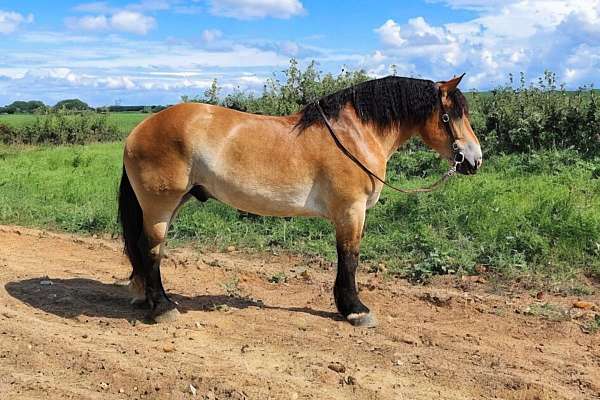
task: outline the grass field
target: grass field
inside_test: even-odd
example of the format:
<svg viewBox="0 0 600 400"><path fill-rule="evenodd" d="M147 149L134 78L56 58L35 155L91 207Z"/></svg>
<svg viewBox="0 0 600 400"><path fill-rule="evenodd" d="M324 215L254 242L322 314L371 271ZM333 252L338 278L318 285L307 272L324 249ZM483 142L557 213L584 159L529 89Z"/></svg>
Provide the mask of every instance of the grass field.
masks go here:
<svg viewBox="0 0 600 400"><path fill-rule="evenodd" d="M569 152L499 157L488 161L480 174L470 177L458 177L434 194L407 196L384 190L381 202L368 213L367 230L362 249L362 258L373 263L385 263L389 270L417 279L426 279L430 274L450 272L472 272L477 264L485 265L490 270L504 276L535 274L566 280L582 272L600 277L600 169L594 160L586 161ZM121 170L121 143L109 143L84 146L22 148L0 147L0 223L16 224L87 233L117 233L116 216L116 192ZM170 234L171 240L196 242L200 246L236 246L257 249L282 248L304 253L321 255L334 260L333 229L327 221L305 218L257 218L241 215L235 210L211 200L204 205L192 201L182 210ZM391 179L404 186L419 186L431 181L443 171L444 166L431 152L397 153L389 167ZM431 178L417 178L424 170Z"/></svg>
<svg viewBox="0 0 600 400"><path fill-rule="evenodd" d="M132 113L124 112L122 113L112 113L108 115L109 122L117 126L120 132L125 136L141 121L150 115L146 113ZM22 114L2 114L0 117L0 124L4 124L15 127L21 127L21 126L33 123L38 118L44 118L44 115Z"/></svg>

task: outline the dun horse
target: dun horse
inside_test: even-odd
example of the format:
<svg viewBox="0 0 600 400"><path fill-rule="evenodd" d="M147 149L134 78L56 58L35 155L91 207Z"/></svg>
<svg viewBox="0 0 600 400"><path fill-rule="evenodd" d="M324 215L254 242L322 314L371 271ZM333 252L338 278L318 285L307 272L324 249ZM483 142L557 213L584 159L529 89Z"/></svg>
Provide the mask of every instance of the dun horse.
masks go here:
<svg viewBox="0 0 600 400"><path fill-rule="evenodd" d="M179 207L192 197L204 202L212 198L246 212L267 216L315 216L329 219L335 227L338 255L337 274L333 293L338 312L355 326L373 326L376 322L370 310L359 299L355 281L366 210L378 203L388 160L398 148L414 134L419 134L425 143L457 167L458 173L474 174L483 161L480 146L470 124L466 99L457 87L463 76L444 82L395 77L387 77L366 82L325 97L296 114L282 117L255 115L204 104L180 104L153 115L135 128L126 140L124 155L124 168L120 186L119 212L127 255L133 267L130 283L136 302L150 308L150 318L161 321L173 319L178 313L176 306L166 294L161 281L160 265L168 229Z"/></svg>

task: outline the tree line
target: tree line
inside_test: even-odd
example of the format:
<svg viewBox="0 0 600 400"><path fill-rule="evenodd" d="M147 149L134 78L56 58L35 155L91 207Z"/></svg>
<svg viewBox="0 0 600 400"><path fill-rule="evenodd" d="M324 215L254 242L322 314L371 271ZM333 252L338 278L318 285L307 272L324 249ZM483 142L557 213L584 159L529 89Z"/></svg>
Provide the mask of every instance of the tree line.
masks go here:
<svg viewBox="0 0 600 400"><path fill-rule="evenodd" d="M54 111L63 111L82 112L86 111L107 112L134 112L151 113L160 111L168 106L157 105L145 106L146 105L132 106L126 106L118 105L106 106L94 108L90 106L85 102L79 99L67 99L58 102L53 106L47 105L41 101L36 100L26 101L15 101L10 104L0 108L0 114L45 114Z"/></svg>

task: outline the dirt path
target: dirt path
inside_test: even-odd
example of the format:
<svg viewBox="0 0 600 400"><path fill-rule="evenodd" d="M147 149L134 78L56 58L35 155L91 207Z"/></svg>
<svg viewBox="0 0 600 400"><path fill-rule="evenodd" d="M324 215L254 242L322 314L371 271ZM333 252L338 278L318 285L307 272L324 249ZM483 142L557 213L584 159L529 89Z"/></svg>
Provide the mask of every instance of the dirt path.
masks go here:
<svg viewBox="0 0 600 400"><path fill-rule="evenodd" d="M356 329L337 319L331 297L334 269L327 263L281 255L236 253L197 253L184 249L173 251L164 267L166 286L184 310L179 321L166 326L141 323L142 312L130 309L126 288L115 283L127 276L129 268L121 254L118 242L54 234L14 227L0 227L0 399L126 399L130 398L201 399L549 399L600 399L600 335L584 334L579 325L597 311L570 308L577 298L545 296L541 303L527 293L491 294L487 285L447 279L432 286L413 286L403 281L385 280L378 274L361 274L362 296L379 318L380 326L374 329ZM558 322L525 312L530 306L558 313ZM600 306L599 295L585 297L586 301ZM282 278L285 273L286 283L269 283L269 277Z"/></svg>

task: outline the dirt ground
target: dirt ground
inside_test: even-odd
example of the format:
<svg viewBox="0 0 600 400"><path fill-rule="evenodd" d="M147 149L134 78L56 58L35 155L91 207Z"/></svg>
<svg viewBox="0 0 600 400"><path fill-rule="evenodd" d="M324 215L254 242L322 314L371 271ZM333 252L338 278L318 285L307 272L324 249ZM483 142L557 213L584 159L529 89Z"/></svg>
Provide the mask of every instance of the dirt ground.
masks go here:
<svg viewBox="0 0 600 400"><path fill-rule="evenodd" d="M478 278L445 278L426 286L417 286L376 273L360 273L361 296L378 316L379 326L373 329L357 329L338 319L332 300L333 265L321 260L268 253L250 254L232 249L225 253L201 253L187 249L172 250L163 268L165 285L181 307L182 316L171 324L145 324L142 311L130 308L128 292L122 281L130 272L117 241L55 234L15 227L0 226L0 399L156 399L520 399L600 399L600 334L583 333L582 326L599 311L600 294L579 297L536 294L521 290L500 290Z"/></svg>

